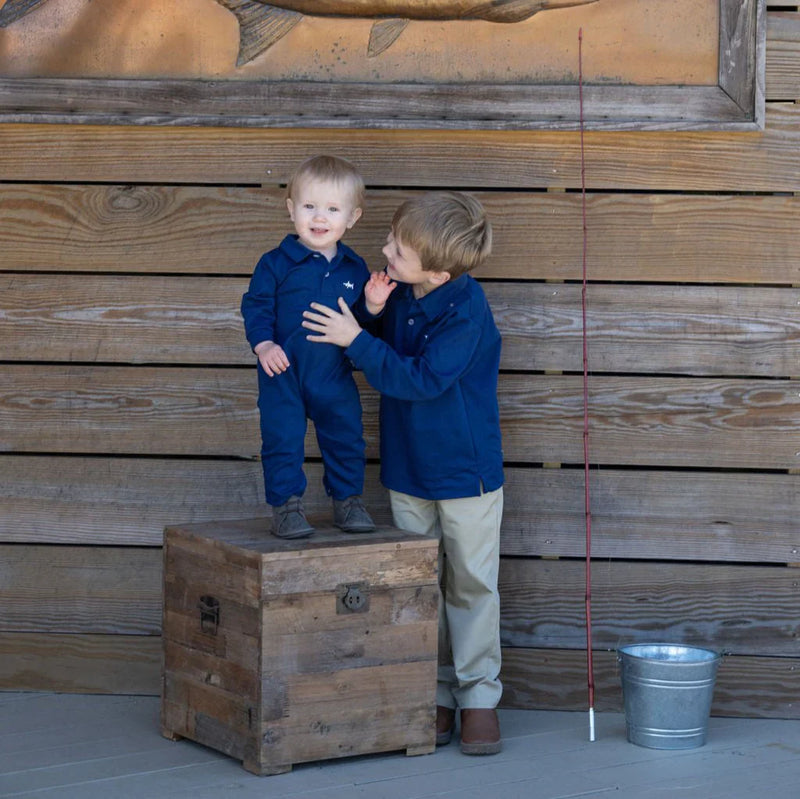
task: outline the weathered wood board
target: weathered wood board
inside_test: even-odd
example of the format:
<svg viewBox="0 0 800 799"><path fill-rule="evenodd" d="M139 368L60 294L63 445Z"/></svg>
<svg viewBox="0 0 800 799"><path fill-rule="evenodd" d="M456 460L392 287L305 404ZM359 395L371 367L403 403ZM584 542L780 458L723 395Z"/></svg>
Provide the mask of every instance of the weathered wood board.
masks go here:
<svg viewBox="0 0 800 799"><path fill-rule="evenodd" d="M261 252L276 245L290 229L282 189L271 178L265 187L239 186L3 184L0 188L0 233L5 269L17 271L80 272L88 284L87 272L249 276ZM790 284L800 281L794 253L800 248L800 232L793 222L800 211L800 198L792 195L605 193L590 192L587 197L587 234L591 281ZM475 191L489 213L495 233L492 256L477 274L486 279L544 280L578 280L581 272L581 196L573 192L517 191L510 185L502 191ZM362 219L347 235L347 242L363 255L372 269L382 268L386 260L381 253L395 207L413 194L407 189L383 189L369 185ZM186 299L196 297L197 283L186 281ZM418 175L418 184L427 185L426 175ZM357 149L347 155L363 157Z"/></svg>
<svg viewBox="0 0 800 799"><path fill-rule="evenodd" d="M800 597L797 569L786 566L755 566L656 562L596 561L592 567L593 643L598 648L614 649L623 644L663 641L706 647L730 654L800 657L800 627L796 618ZM504 645L513 647L579 649L585 645L584 565L581 560L504 559L502 563L500 580L502 603L501 634Z"/></svg>
<svg viewBox="0 0 800 799"><path fill-rule="evenodd" d="M22 364L5 366L6 384L0 388L0 448L20 452L86 453L252 457L258 453L260 444L256 405L256 377L254 369L122 367L55 365L47 369ZM794 433L800 410L797 380L591 377L590 390L593 461L613 465L713 467L792 469L800 464ZM580 376L503 374L498 389L505 458L509 461L581 463L583 459L582 382ZM361 381L367 458L378 457L377 395ZM318 454L312 430L305 443L308 457Z"/></svg>
<svg viewBox="0 0 800 799"><path fill-rule="evenodd" d="M158 695L162 645L161 638L128 636L67 636L0 633L0 690L47 691ZM504 647L501 677L504 687L503 706L534 709L585 710L587 706L586 691L586 652L574 650L544 650ZM716 683L712 711L713 715L771 718L800 718L798 706L798 671L795 659L782 657L727 656L723 660ZM620 711L622 706L621 687L614 653L595 650L596 709Z"/></svg>
<svg viewBox="0 0 800 799"><path fill-rule="evenodd" d="M286 591L291 595L308 594L303 600L272 598L259 615L239 619L258 594L243 570L238 580L225 577L248 596L237 596L235 588L225 617L236 627L223 638L203 637L194 604L184 609L182 595L171 595L177 576L162 573L160 548L138 550L103 547L17 547L4 544L1 599L6 610L0 625L1 632L70 634L161 635L162 576L168 580L167 603L182 607L169 613L170 637L230 660L245 656L229 642L242 636L276 635L298 623L304 631L302 648L264 654L263 667L282 672L302 661L337 668L337 653L359 649L366 665L383 658L398 630L391 626L398 608L414 601L418 587L398 586L391 602L381 593L370 605L371 638L360 643L352 639L351 618L326 615L327 595L323 590ZM796 615L799 593L796 569L783 565L760 566L712 563L609 561L594 559L594 644L602 649L655 639L712 647L730 654L800 656ZM506 647L579 649L584 644L583 561L576 559L503 558L501 563L502 639ZM423 647L427 626L402 626L408 647ZM257 527L257 537L270 544L267 519ZM205 560L195 554L190 568L202 573ZM185 592L188 576L178 581Z"/></svg>
<svg viewBox="0 0 800 799"><path fill-rule="evenodd" d="M464 188L580 188L580 137L578 133L460 132L407 131L384 135L380 131L250 130L191 128L144 129L135 127L22 125L0 125L0 171L6 180L133 183L284 184L294 166L311 153L322 151L353 157L370 186L458 186ZM797 171L800 166L800 110L792 103L769 103L764 133L748 135L710 133L594 132L586 135L586 173L588 189L691 191L792 192L797 189ZM57 139L58 148L47 146Z"/></svg>
<svg viewBox="0 0 800 799"><path fill-rule="evenodd" d="M141 636L127 635L0 632L0 690L44 691L72 693L134 694L158 695L162 642L160 636Z"/></svg>
<svg viewBox="0 0 800 799"><path fill-rule="evenodd" d="M796 4L778 4L793 8L793 12L783 13L773 12L768 15L767 39L769 43L767 59L769 67L766 72L766 95L773 98L794 99L800 97L800 18L796 12L798 8Z"/></svg>
<svg viewBox="0 0 800 799"><path fill-rule="evenodd" d="M0 625L1 632L49 632L57 634L92 634L161 635L161 576L160 549L150 548L21 546L2 544L0 548L0 602L4 609Z"/></svg>
<svg viewBox="0 0 800 799"><path fill-rule="evenodd" d="M245 339L238 306L248 281L243 278L36 274L21 276L0 275L0 336L9 340L4 354L7 361L43 360L61 362L255 366L255 359ZM800 288L617 284L594 283L590 289L587 322L593 372L791 376L800 375ZM548 370L579 371L582 367L581 287L576 284L484 281L484 288L503 338L501 370Z"/></svg>
<svg viewBox="0 0 800 799"><path fill-rule="evenodd" d="M800 707L797 698L800 687L800 673L793 658L731 656L723 658L717 674L711 711L712 715L775 718L800 718ZM534 709L555 708L586 711L587 706L586 653L581 651L504 648L503 653L504 665L501 674L504 685L503 706ZM595 650L595 710L622 710L622 694L616 653Z"/></svg>
<svg viewBox="0 0 800 799"><path fill-rule="evenodd" d="M260 463L249 461L21 456L0 456L0 538L8 542L160 547L164 527L179 518L190 524L210 520L251 518L265 512ZM800 504L796 475L710 472L600 469L591 472L593 551L598 558L794 563L800 552L800 533L797 526ZM502 537L502 554L521 557L540 556L582 557L585 547L583 469L559 469L516 466L506 468L505 504ZM378 522L391 523L386 492L379 484L377 464L367 466L365 501ZM321 464L306 464L309 485L305 498L310 512L331 514L330 500L323 490ZM118 558L124 563L126 549L119 549Z"/></svg>

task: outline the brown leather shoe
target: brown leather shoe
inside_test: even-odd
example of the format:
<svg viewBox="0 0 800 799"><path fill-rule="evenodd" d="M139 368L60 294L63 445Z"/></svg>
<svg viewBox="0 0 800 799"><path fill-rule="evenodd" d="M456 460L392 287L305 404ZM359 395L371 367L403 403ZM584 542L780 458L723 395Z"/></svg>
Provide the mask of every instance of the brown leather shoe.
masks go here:
<svg viewBox="0 0 800 799"><path fill-rule="evenodd" d="M495 709L461 709L461 752L468 755L486 755L495 754L501 751L502 745L498 718Z"/></svg>
<svg viewBox="0 0 800 799"><path fill-rule="evenodd" d="M436 746L445 745L449 743L455 726L455 709L443 706L437 705L436 710Z"/></svg>

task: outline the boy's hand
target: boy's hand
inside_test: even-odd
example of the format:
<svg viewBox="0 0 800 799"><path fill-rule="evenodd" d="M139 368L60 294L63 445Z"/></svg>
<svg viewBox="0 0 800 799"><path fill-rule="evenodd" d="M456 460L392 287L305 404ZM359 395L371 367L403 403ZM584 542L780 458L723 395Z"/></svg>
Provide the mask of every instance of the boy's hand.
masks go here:
<svg viewBox="0 0 800 799"><path fill-rule="evenodd" d="M345 300L340 297L338 303L341 313L319 303L311 303L311 311L305 311L303 315L305 320L302 326L319 334L306 336L308 341L331 343L344 348L349 346L362 330L355 318Z"/></svg>
<svg viewBox="0 0 800 799"><path fill-rule="evenodd" d="M372 273L369 280L365 285L364 291L365 295L366 307L370 314L377 315L381 313L391 293L398 285L383 271Z"/></svg>
<svg viewBox="0 0 800 799"><path fill-rule="evenodd" d="M271 341L266 341L258 344L253 350L257 356L262 367L269 377L273 377L286 371L290 365L289 361L282 347Z"/></svg>

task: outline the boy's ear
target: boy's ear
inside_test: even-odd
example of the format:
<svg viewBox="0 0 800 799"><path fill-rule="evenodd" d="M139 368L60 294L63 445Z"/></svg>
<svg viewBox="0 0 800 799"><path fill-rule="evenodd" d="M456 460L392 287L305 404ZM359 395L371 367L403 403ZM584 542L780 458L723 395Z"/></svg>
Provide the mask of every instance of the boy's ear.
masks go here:
<svg viewBox="0 0 800 799"><path fill-rule="evenodd" d="M350 219L349 223L347 225L347 229L351 229L362 215L362 208L355 208L352 213Z"/></svg>
<svg viewBox="0 0 800 799"><path fill-rule="evenodd" d="M448 282L451 277L450 273L446 271L435 271L431 273L431 277L430 279L437 287L443 285Z"/></svg>
<svg viewBox="0 0 800 799"><path fill-rule="evenodd" d="M291 221L294 221L294 209L293 202L291 198L286 198L286 204L289 214Z"/></svg>

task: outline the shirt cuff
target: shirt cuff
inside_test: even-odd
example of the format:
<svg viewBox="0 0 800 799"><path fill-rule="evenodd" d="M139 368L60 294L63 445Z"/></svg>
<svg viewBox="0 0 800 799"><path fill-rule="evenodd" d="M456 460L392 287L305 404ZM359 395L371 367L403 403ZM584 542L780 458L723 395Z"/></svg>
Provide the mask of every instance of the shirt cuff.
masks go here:
<svg viewBox="0 0 800 799"><path fill-rule="evenodd" d="M357 368L361 368L359 362L362 361L374 337L364 330L361 330L350 346L345 349L345 354Z"/></svg>

